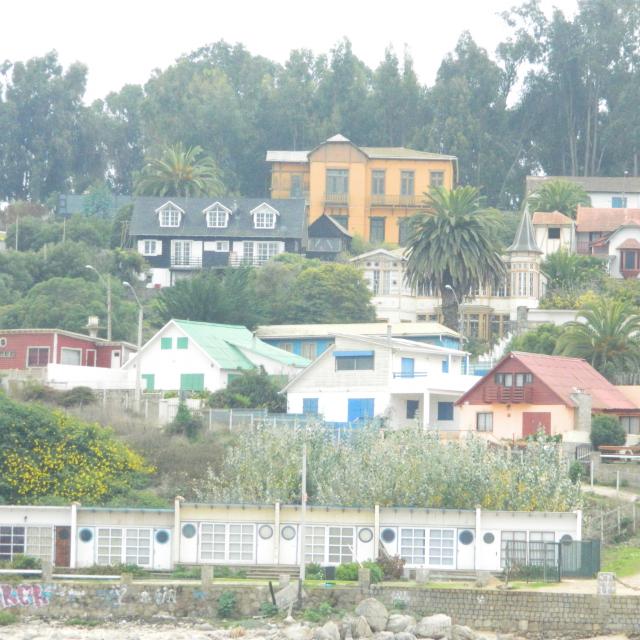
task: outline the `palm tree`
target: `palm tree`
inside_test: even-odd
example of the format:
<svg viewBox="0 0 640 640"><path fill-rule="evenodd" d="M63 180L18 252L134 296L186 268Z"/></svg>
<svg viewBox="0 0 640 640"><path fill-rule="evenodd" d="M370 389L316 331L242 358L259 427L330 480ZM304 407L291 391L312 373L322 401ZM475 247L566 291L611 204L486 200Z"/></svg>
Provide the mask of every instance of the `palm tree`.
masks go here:
<svg viewBox="0 0 640 640"><path fill-rule="evenodd" d="M564 248L547 256L541 266L541 270L547 279L547 293L554 293L562 292L569 293L581 292L588 287L595 288L605 275L606 262L596 256L583 255L570 253Z"/></svg>
<svg viewBox="0 0 640 640"><path fill-rule="evenodd" d="M555 353L561 355L580 357L586 360L603 375L611 380L617 374L637 370L640 365L640 317L628 303L618 300L606 298L601 298L587 305L579 311L576 321L567 324L564 331L558 340Z"/></svg>
<svg viewBox="0 0 640 640"><path fill-rule="evenodd" d="M589 196L581 185L565 180L552 180L543 183L537 190L529 195L528 200L529 205L532 211L550 212L557 211L575 219L578 205L591 206L591 201Z"/></svg>
<svg viewBox="0 0 640 640"><path fill-rule="evenodd" d="M224 194L225 188L220 176L219 168L211 157L203 156L203 151L201 147L197 146L184 149L183 144L179 143L173 147L166 147L158 158L148 158L136 183L135 191L137 195L186 197L201 196L215 196Z"/></svg>
<svg viewBox="0 0 640 640"><path fill-rule="evenodd" d="M482 285L497 284L505 277L505 266L501 257L497 229L499 222L495 211L483 207L483 201L476 187L465 186L449 190L440 187L432 189L426 196L424 211L413 216L406 255L407 259L405 277L406 283L415 290L431 288L439 293L442 300L444 324L453 329L459 329L458 304Z"/></svg>

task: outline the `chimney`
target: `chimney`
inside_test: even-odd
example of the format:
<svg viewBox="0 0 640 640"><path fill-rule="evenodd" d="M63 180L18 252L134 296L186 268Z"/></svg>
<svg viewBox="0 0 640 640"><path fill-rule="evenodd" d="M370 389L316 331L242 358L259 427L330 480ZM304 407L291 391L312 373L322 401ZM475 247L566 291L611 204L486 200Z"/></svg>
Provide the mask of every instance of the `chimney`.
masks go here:
<svg viewBox="0 0 640 640"><path fill-rule="evenodd" d="M590 432L591 428L592 406L592 398L590 394L583 389L574 388L570 396L572 400L576 405L574 417L574 429L583 432Z"/></svg>
<svg viewBox="0 0 640 640"><path fill-rule="evenodd" d="M85 328L87 329L90 337L94 338L98 337L98 333L100 328L99 323L99 316L89 316L87 324Z"/></svg>

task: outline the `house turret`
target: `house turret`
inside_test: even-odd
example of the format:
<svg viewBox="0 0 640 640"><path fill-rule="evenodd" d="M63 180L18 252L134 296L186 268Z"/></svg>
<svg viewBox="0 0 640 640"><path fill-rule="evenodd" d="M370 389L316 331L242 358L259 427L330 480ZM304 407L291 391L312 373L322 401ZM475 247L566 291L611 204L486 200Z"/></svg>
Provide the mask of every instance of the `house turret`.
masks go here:
<svg viewBox="0 0 640 640"><path fill-rule="evenodd" d="M505 262L507 263L510 295L513 298L525 299L527 307L537 307L538 301L543 295L544 282L540 272L540 267L543 253L536 242L535 232L527 205L525 205L520 222L512 243L506 250Z"/></svg>

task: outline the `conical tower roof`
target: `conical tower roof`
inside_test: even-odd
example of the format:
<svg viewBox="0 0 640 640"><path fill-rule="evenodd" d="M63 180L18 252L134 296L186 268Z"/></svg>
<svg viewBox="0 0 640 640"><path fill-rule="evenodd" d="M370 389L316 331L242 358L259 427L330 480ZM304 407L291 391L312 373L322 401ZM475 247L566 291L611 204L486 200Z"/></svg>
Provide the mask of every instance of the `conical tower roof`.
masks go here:
<svg viewBox="0 0 640 640"><path fill-rule="evenodd" d="M535 232L529 212L528 205L525 204L522 216L512 244L505 251L509 253L543 253L536 243Z"/></svg>

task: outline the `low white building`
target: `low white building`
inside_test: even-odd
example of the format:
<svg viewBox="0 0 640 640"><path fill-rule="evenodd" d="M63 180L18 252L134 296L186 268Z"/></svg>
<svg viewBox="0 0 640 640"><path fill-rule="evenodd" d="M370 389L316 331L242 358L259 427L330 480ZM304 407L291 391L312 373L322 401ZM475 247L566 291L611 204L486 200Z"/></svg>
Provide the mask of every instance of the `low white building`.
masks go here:
<svg viewBox="0 0 640 640"><path fill-rule="evenodd" d="M243 326L197 322L175 319L170 321L145 344L137 355L124 365L124 370L133 369L142 377L142 388L146 390L214 391L226 387L230 379L244 371L261 368L272 375L292 376L310 363L307 359L264 343Z"/></svg>
<svg viewBox="0 0 640 640"><path fill-rule="evenodd" d="M475 376L467 375L467 354L463 351L400 339L337 335L334 343L306 369L290 382L283 391L287 394L288 414L311 414L321 416L326 422L357 424L369 418L386 417L393 428L418 423L425 428L452 430L457 428L457 411L454 402L479 379Z"/></svg>

